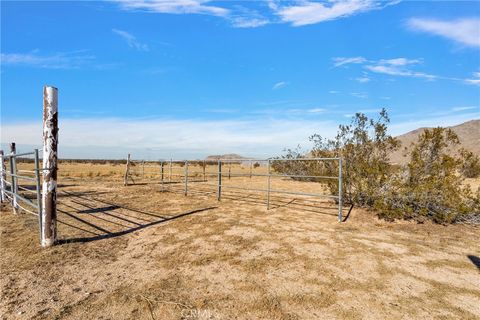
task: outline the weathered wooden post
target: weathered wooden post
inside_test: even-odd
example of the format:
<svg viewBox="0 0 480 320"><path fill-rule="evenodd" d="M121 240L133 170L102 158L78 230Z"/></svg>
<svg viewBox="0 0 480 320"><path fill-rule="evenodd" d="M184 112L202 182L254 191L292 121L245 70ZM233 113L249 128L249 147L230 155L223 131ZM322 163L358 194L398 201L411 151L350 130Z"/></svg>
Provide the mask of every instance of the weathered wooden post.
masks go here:
<svg viewBox="0 0 480 320"><path fill-rule="evenodd" d="M161 189L163 193L164 190L164 161L160 161L161 180L161 184L162 188Z"/></svg>
<svg viewBox="0 0 480 320"><path fill-rule="evenodd" d="M128 154L127 159L125 172L124 179L124 186L127 186L128 184L129 171L130 165L130 154Z"/></svg>
<svg viewBox="0 0 480 320"><path fill-rule="evenodd" d="M253 165L252 160L249 161L250 171L250 180L252 177L252 171Z"/></svg>
<svg viewBox="0 0 480 320"><path fill-rule="evenodd" d="M2 150L0 150L0 200L2 203L5 202L6 199L5 194L5 186L6 188L5 179L6 177L4 165L4 151Z"/></svg>
<svg viewBox="0 0 480 320"><path fill-rule="evenodd" d="M271 164L269 159L268 161L268 168L267 170L268 174L267 191L267 210L271 209L270 208L270 198L271 180Z"/></svg>
<svg viewBox="0 0 480 320"><path fill-rule="evenodd" d="M169 168L169 183L171 183L172 179L172 159L170 159Z"/></svg>
<svg viewBox="0 0 480 320"><path fill-rule="evenodd" d="M18 188L18 180L16 176L17 172L16 159L17 158L13 156L16 154L16 145L13 141L10 145L10 154L12 155L10 158L10 167L11 181L12 203L13 213L16 214L19 212L19 208L17 200Z"/></svg>
<svg viewBox="0 0 480 320"><path fill-rule="evenodd" d="M58 132L58 92L57 88L49 86L45 86L43 92L43 137L44 141L43 146L43 175L42 198L42 222L41 233L42 239L41 243L42 247L48 247L55 244L57 236L57 228L56 224L57 220L56 202L57 180L57 154Z"/></svg>
<svg viewBox="0 0 480 320"><path fill-rule="evenodd" d="M188 160L186 160L185 163L185 186L184 195L187 196L188 192Z"/></svg>
<svg viewBox="0 0 480 320"><path fill-rule="evenodd" d="M142 160L142 180L144 180L145 166L145 162L146 161Z"/></svg>
<svg viewBox="0 0 480 320"><path fill-rule="evenodd" d="M206 162L204 159L203 164L203 182L206 182Z"/></svg>
<svg viewBox="0 0 480 320"><path fill-rule="evenodd" d="M228 178L230 181L231 177L231 162L229 162L228 173Z"/></svg>
<svg viewBox="0 0 480 320"><path fill-rule="evenodd" d="M218 177L217 194L217 200L220 201L221 199L222 180L222 165L221 160L218 160Z"/></svg>

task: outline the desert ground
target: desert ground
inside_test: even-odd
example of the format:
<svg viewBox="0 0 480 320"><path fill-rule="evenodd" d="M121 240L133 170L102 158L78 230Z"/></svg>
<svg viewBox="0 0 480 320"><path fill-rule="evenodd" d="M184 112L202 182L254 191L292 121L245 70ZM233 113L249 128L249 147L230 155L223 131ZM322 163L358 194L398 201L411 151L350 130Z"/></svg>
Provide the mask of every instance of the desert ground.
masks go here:
<svg viewBox="0 0 480 320"><path fill-rule="evenodd" d="M330 200L314 200L300 196L272 194L270 211L265 207L265 193L228 189L228 184L260 188L265 187L265 177L224 177L226 187L221 201L216 201L215 188L202 181L189 183L188 196L183 195L184 186L180 179L167 179L160 184L157 168L148 168L142 173L137 165L133 173L135 184L123 186L124 165L61 163L59 174L58 211L58 245L47 249L39 247L37 217L27 213L13 214L10 206L3 204L0 215L1 239L1 290L0 313L2 319L480 319L480 228L468 225L437 225L430 223L419 224L405 221L389 222L377 219L374 213L361 209L344 207L345 222L338 222L336 205ZM308 192L325 191L320 183L296 181L280 178L272 182L272 188ZM21 168L30 169L32 164L20 164ZM246 172L244 168L237 168L233 172ZM201 175L192 172L192 180Z"/></svg>

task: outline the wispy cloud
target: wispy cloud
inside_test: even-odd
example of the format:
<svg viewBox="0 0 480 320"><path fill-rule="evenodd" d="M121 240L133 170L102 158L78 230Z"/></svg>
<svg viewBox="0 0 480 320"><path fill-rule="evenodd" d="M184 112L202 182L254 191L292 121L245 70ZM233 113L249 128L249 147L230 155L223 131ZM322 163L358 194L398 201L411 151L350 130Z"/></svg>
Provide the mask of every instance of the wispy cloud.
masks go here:
<svg viewBox="0 0 480 320"><path fill-rule="evenodd" d="M343 57L336 57L332 58L335 67L338 67L349 64L361 64L367 61L364 57L359 57L361 56L357 57L347 57L349 58Z"/></svg>
<svg viewBox="0 0 480 320"><path fill-rule="evenodd" d="M465 107L456 107L452 108L452 111L458 112L461 111L465 111L469 110L478 109L478 107L472 106L467 106Z"/></svg>
<svg viewBox="0 0 480 320"><path fill-rule="evenodd" d="M51 69L77 69L82 66L90 64L91 62L95 60L95 56L87 54L83 51L66 52L62 52L49 55L41 55L36 51L29 53L1 53L1 62L3 65L22 66Z"/></svg>
<svg viewBox="0 0 480 320"><path fill-rule="evenodd" d="M284 81L280 81L280 82L275 83L272 88L273 90L277 90L285 87L290 83Z"/></svg>
<svg viewBox="0 0 480 320"><path fill-rule="evenodd" d="M480 85L480 72L474 72L472 75L474 76L471 78L464 79L464 82L471 85Z"/></svg>
<svg viewBox="0 0 480 320"><path fill-rule="evenodd" d="M412 18L408 20L407 25L410 29L417 31L424 32L443 37L455 41L455 42L466 46L475 47L480 47L480 18L465 18L453 20L443 20L428 18Z"/></svg>
<svg viewBox="0 0 480 320"><path fill-rule="evenodd" d="M382 59L375 63L365 66L366 69L373 72L395 76L425 78L431 80L438 78L437 76L421 72L413 71L407 67L411 65L420 64L422 61L419 59L396 58L394 59Z"/></svg>
<svg viewBox="0 0 480 320"><path fill-rule="evenodd" d="M156 151L151 155L152 159L191 157L205 156L209 154L229 153L233 152L250 156L267 157L277 155L286 147L294 147L300 143L308 143L308 137L312 134L321 130L323 136L331 136L335 133L337 125L332 121L304 120L272 120L268 119L248 120L181 120L153 119L143 120L135 119L93 118L62 119L62 149L59 157L69 157L63 151L70 147L83 152L82 157L111 157L112 150L117 154L125 155L133 150L150 148ZM38 133L42 131L41 124L37 121L30 123L2 123L1 132L2 143L15 141L19 144L39 144ZM141 157L137 153L133 157Z"/></svg>
<svg viewBox="0 0 480 320"><path fill-rule="evenodd" d="M402 57L390 59L370 60L360 56L357 57L336 57L332 58L334 67L344 66L350 64L358 64L362 65L364 69L376 73L394 76L411 77L424 78L430 80L438 79L438 76L422 72L415 71L411 69L411 66L423 63L423 59L410 59ZM363 76L355 78L356 81L365 83L371 80L370 77Z"/></svg>
<svg viewBox="0 0 480 320"><path fill-rule="evenodd" d="M355 80L361 83L366 83L371 81L371 79L367 76L361 76L363 77L359 77L355 78Z"/></svg>
<svg viewBox="0 0 480 320"><path fill-rule="evenodd" d="M368 98L368 94L367 93L363 93L353 92L349 94L355 97L363 99L367 99Z"/></svg>
<svg viewBox="0 0 480 320"><path fill-rule="evenodd" d="M177 0L179 1L171 0L116 0L124 10L140 10L160 13L181 14L203 14L219 16L227 16L230 12L228 9L213 5L209 5L210 0Z"/></svg>
<svg viewBox="0 0 480 320"><path fill-rule="evenodd" d="M282 22L290 23L294 26L303 26L346 17L365 12L377 9L380 9L388 5L397 3L400 1L386 1L364 0L338 0L324 3L309 1L302 1L295 5L282 6L278 5L270 6L273 11L279 16Z"/></svg>
<svg viewBox="0 0 480 320"><path fill-rule="evenodd" d="M140 51L148 51L149 49L147 44L140 43L136 38L135 36L128 32L122 30L116 29L112 29L112 33L113 32L118 35L124 40L125 40L129 47L134 48Z"/></svg>
<svg viewBox="0 0 480 320"><path fill-rule="evenodd" d="M159 13L176 14L200 14L211 15L223 18L230 22L233 27L244 28L253 28L263 26L270 23L288 23L294 26L300 26L347 17L360 13L383 8L387 6L400 2L400 0L339 0L320 2L304 0L298 1L291 5L285 5L279 1L269 0L267 3L272 13L268 17L254 10L249 9L244 6L237 4L227 7L221 6L221 2L213 0L111 0L118 3L123 10L136 11L143 11Z"/></svg>

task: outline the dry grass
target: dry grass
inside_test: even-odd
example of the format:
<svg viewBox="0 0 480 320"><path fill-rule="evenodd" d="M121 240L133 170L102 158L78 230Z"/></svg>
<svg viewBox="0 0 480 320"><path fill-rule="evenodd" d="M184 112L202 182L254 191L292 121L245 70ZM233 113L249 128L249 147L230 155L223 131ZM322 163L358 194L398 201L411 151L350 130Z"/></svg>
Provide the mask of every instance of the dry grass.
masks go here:
<svg viewBox="0 0 480 320"><path fill-rule="evenodd" d="M309 201L275 195L272 210L265 210L264 194L226 192L224 201L218 202L209 193L215 188L199 183L190 183L192 196L182 196L183 184L167 184L163 186L171 192L161 192L160 183L121 187L123 166L94 165L72 165L71 170L92 172L92 178L60 176L59 234L62 244L46 250L39 250L36 218L29 215L13 216L9 207L1 208L1 282L2 293L0 308L1 319L333 319L415 319L419 318L452 319L478 319L480 315L480 244L478 227L454 225L446 227L427 223L421 225L404 222L389 223L375 219L371 213L354 209L346 223L337 223L335 206L331 203ZM306 191L319 190L318 184L278 179L275 183L278 188L300 188ZM265 178L227 178L224 183L264 186Z"/></svg>

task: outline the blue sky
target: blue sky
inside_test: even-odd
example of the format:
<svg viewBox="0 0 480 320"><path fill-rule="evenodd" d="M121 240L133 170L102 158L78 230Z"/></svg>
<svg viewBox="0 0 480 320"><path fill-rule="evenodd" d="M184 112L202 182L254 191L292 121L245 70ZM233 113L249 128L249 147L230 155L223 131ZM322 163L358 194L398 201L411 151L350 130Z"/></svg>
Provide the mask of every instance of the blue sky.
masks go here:
<svg viewBox="0 0 480 320"><path fill-rule="evenodd" d="M278 154L284 148L301 144L308 149L307 137L314 133L332 137L338 124L348 122L352 114L359 111L372 115L385 106L392 117L391 133L398 134L423 126L451 125L479 117L480 91L480 2L436 2L359 0L337 1L215 1L197 0L163 1L132 0L103 2L83 1L15 1L1 2L1 100L2 144L14 140L25 148L41 143L42 85L49 84L59 88L61 157L122 157L128 150L138 158L202 157L209 154L235 152L251 156L264 157Z"/></svg>

